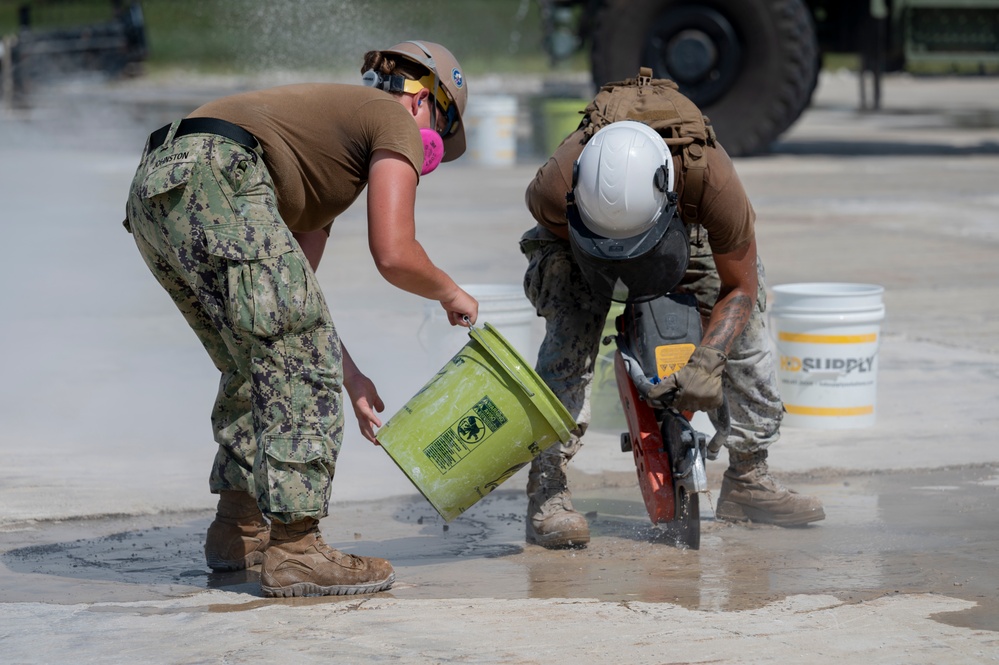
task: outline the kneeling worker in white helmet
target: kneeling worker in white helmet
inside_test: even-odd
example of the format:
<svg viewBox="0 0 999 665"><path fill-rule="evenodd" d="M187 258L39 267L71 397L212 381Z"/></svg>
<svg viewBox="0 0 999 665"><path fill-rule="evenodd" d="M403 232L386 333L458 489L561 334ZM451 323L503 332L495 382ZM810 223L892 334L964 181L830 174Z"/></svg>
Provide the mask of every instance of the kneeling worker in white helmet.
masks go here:
<svg viewBox="0 0 999 665"><path fill-rule="evenodd" d="M546 322L546 334L540 349L536 370L579 423L569 442L549 448L532 463L528 484L527 541L549 548L584 547L590 539L588 520L573 508L566 476L567 463L579 451L590 420L590 389L607 314L613 300L625 300L631 292L660 289L694 294L704 323L702 340L685 367L655 387L659 396L672 392L674 407L681 411L706 411L716 431L709 449L728 448L729 466L724 475L716 511L719 520L799 526L825 518L820 500L787 490L767 470L768 447L778 440L783 410L764 319L766 304L763 264L758 259L754 232L755 214L730 159L699 110L669 80L651 79L651 70L643 69L636 78L604 86L587 108L580 126L561 143L527 188L526 203L538 225L523 235L520 245L529 262L524 281L526 295ZM579 236L571 242L568 210L574 208L595 235L615 238L642 237L656 246L635 249L648 259L629 274L601 278L579 250ZM660 196L674 196L677 214L661 218ZM689 248L689 261L675 262L680 238Z"/></svg>

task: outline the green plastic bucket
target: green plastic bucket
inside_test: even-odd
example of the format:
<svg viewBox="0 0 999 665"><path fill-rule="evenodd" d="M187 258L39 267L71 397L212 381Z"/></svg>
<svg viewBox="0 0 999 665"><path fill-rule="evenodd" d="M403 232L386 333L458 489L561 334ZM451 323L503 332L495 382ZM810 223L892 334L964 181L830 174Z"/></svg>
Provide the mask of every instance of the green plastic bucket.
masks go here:
<svg viewBox="0 0 999 665"><path fill-rule="evenodd" d="M558 98L544 99L541 104L543 135L543 149L546 155L551 155L555 150L568 135L575 131L583 118L582 113L589 103L589 99Z"/></svg>
<svg viewBox="0 0 999 665"><path fill-rule="evenodd" d="M486 323L483 328L473 328L469 333L470 341L398 412L379 429L377 437L381 446L446 521L452 520L500 485L544 450L555 443L568 441L575 422L563 405L516 351L493 327Z"/></svg>

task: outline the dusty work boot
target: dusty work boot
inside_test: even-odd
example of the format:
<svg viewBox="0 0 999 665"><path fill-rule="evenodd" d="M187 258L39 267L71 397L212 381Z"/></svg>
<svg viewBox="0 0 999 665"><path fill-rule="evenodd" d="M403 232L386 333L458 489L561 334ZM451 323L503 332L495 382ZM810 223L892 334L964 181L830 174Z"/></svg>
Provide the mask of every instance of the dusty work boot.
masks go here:
<svg viewBox="0 0 999 665"><path fill-rule="evenodd" d="M821 502L817 498L801 495L784 487L768 473L767 450L747 454L730 452L730 465L724 474L716 514L717 519L738 522L752 521L787 527L799 526L824 519L825 515Z"/></svg>
<svg viewBox="0 0 999 665"><path fill-rule="evenodd" d="M263 562L263 553L268 544L270 527L261 513L254 498L244 491L221 491L218 503L216 517L208 529L205 545L205 555L207 564L213 571L238 571Z"/></svg>
<svg viewBox="0 0 999 665"><path fill-rule="evenodd" d="M349 555L329 547L320 534L318 520L307 518L287 525L276 521L272 522L271 539L261 571L261 587L264 594L271 597L346 595L373 593L392 587L395 577L391 564L384 559Z"/></svg>
<svg viewBox="0 0 999 665"><path fill-rule="evenodd" d="M530 470L527 491L529 499L526 527L526 541L549 549L584 548L590 540L589 528L586 517L573 509L565 471L568 459L558 451L546 451L533 460Z"/></svg>

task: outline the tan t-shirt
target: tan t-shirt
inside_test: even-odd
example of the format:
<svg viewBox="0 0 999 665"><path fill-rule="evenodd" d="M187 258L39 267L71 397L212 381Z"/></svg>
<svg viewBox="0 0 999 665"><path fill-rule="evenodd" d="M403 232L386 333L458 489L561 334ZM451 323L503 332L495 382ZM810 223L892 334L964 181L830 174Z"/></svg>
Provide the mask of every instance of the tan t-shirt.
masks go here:
<svg viewBox="0 0 999 665"><path fill-rule="evenodd" d="M699 205L700 222L706 229L712 253L723 254L736 250L751 240L754 234L755 213L740 181L730 158L721 146L706 149L707 167L704 177L702 198ZM527 189L526 200L529 210L538 223L549 228L563 227L567 224L566 211L566 195L571 191L573 165L583 150L585 139L582 131L576 131L563 141L546 164L541 167ZM677 174L675 186L682 208L684 201L684 175L679 157L673 156Z"/></svg>
<svg viewBox="0 0 999 665"><path fill-rule="evenodd" d="M290 230L304 232L325 228L352 203L366 187L371 156L375 150L386 149L401 155L410 162L419 178L423 160L423 146L418 127L407 109L386 92L358 85L322 83L304 83L237 94L210 102L193 111L189 117L214 117L239 125L255 136L263 148L264 160L275 184L279 212Z"/></svg>

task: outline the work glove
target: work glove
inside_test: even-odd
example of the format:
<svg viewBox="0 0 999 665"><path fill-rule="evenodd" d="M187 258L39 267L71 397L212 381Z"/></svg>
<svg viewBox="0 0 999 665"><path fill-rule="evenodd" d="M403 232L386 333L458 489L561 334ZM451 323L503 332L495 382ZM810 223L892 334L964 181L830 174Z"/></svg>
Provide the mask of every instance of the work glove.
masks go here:
<svg viewBox="0 0 999 665"><path fill-rule="evenodd" d="M708 411L718 408L723 403L722 376L727 358L722 352L710 347L697 347L685 366L656 385L649 391L649 397L667 404L680 411Z"/></svg>

